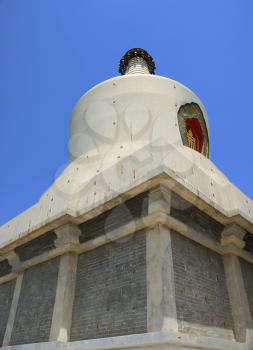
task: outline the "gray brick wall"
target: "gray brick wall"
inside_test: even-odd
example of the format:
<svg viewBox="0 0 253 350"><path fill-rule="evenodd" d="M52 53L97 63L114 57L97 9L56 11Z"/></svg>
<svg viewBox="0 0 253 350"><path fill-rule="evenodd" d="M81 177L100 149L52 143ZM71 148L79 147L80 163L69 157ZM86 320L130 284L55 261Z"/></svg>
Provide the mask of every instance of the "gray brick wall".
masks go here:
<svg viewBox="0 0 253 350"><path fill-rule="evenodd" d="M54 259L26 270L24 274L20 296L16 315L11 340L11 345L31 343L42 342L48 341L50 330L57 283L59 260L58 258Z"/></svg>
<svg viewBox="0 0 253 350"><path fill-rule="evenodd" d="M89 252L80 255L78 263L76 290L73 312L71 335L71 340L76 340L115 336L138 333L143 333L147 331L146 300L146 237L144 232L139 232L122 240L111 243Z"/></svg>
<svg viewBox="0 0 253 350"><path fill-rule="evenodd" d="M219 242L221 238L221 233L224 227L223 225L219 223L202 211L187 201L177 195L176 193L172 192L172 200L171 215L179 220L207 236Z"/></svg>
<svg viewBox="0 0 253 350"><path fill-rule="evenodd" d="M3 339L5 332L7 323L10 309L13 295L15 286L16 280L14 280L0 285L0 347L2 344Z"/></svg>
<svg viewBox="0 0 253 350"><path fill-rule="evenodd" d="M84 242L99 236L108 232L113 229L114 229L142 216L147 215L148 205L148 199L147 192L144 192L135 197L128 200L115 208L111 209L92 219L80 225L81 233L80 242Z"/></svg>
<svg viewBox="0 0 253 350"><path fill-rule="evenodd" d="M245 288L247 294L249 305L250 310L252 318L253 320L253 265L242 259L240 259L240 263L243 277Z"/></svg>
<svg viewBox="0 0 253 350"><path fill-rule="evenodd" d="M216 253L190 240L175 232L172 233L172 246L175 281L176 298L177 312L180 331L192 331L189 327L188 323L198 324L204 326L198 333L205 333L204 328L212 327L216 327L221 329L220 333L225 337L232 337L232 331L225 330L232 330L232 321L231 310L227 290L222 257ZM213 335L219 331L214 331Z"/></svg>
<svg viewBox="0 0 253 350"><path fill-rule="evenodd" d="M6 259L0 262L0 277L1 277L11 272L12 269L7 259Z"/></svg>
<svg viewBox="0 0 253 350"><path fill-rule="evenodd" d="M15 249L16 252L20 258L21 261L24 261L46 252L50 250L55 247L55 246L54 242L56 238L56 234L52 231L50 231L20 246Z"/></svg>

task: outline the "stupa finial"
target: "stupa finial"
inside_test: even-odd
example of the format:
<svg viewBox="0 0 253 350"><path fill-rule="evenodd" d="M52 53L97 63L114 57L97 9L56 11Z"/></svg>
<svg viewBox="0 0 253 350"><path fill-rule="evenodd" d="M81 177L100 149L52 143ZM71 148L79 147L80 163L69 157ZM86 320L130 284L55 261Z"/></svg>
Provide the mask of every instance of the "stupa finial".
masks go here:
<svg viewBox="0 0 253 350"><path fill-rule="evenodd" d="M154 60L153 59L146 50L139 48L134 48L129 50L128 50L121 59L120 62L119 67L119 71L121 75L134 74L155 74L155 69L156 69Z"/></svg>

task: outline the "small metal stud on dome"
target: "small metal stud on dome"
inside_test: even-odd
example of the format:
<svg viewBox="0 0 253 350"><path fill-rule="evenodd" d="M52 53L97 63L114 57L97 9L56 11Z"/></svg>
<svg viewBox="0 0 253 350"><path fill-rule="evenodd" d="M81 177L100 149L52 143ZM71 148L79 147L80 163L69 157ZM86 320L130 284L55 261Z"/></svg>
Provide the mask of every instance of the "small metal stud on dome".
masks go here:
<svg viewBox="0 0 253 350"><path fill-rule="evenodd" d="M155 69L156 69L154 60L146 50L139 48L134 48L129 50L128 50L121 59L120 61L119 68L119 73L121 73L121 75L136 74L155 74Z"/></svg>

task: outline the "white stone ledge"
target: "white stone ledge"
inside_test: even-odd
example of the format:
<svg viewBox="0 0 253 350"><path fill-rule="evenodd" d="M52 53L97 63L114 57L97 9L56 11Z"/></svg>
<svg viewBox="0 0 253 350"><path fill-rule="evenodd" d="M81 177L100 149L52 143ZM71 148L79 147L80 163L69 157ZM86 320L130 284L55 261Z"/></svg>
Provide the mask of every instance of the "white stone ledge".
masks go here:
<svg viewBox="0 0 253 350"><path fill-rule="evenodd" d="M10 273L4 276L0 277L0 284L3 284L13 280L17 278L18 274L16 273Z"/></svg>
<svg viewBox="0 0 253 350"><path fill-rule="evenodd" d="M1 347L1 350L62 350L67 349L67 343L59 342L44 342L40 343L36 343L17 345L7 346Z"/></svg>
<svg viewBox="0 0 253 350"><path fill-rule="evenodd" d="M165 332L159 332L155 333L151 333L122 336L88 340L69 342L58 342L38 343L5 347L2 347L2 350L106 350L129 349L135 350L140 349L150 350L153 349L180 350L187 350L191 349L196 350L251 350L253 347L253 342L243 343L239 343L234 341L208 337L193 337L183 333Z"/></svg>

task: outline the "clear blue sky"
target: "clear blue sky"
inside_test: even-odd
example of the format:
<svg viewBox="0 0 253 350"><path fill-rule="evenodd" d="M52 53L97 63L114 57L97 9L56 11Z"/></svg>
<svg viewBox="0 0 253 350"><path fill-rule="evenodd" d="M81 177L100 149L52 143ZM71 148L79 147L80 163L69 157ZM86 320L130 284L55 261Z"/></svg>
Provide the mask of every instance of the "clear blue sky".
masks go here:
<svg viewBox="0 0 253 350"><path fill-rule="evenodd" d="M189 87L201 98L209 114L210 131L211 159L244 193L253 199L253 161L252 150L253 128L253 19L253 0L127 0L0 0L0 107L1 129L0 145L1 153L0 192L0 225L34 204L53 181L56 171L67 163L67 148L69 120L71 111L79 97L94 85L117 74L118 61L125 51L133 47L144 47L155 58L158 74L177 80Z"/></svg>

